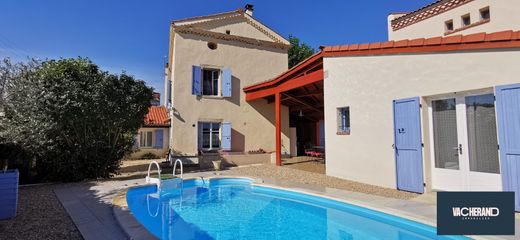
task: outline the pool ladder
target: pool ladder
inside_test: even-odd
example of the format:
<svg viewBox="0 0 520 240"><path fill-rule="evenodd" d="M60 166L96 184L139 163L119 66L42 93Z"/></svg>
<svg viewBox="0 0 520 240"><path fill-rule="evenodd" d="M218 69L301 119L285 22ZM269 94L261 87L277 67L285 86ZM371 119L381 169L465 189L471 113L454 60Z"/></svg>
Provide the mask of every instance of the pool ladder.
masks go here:
<svg viewBox="0 0 520 240"><path fill-rule="evenodd" d="M173 165L173 171L172 175L174 176L176 175L176 171L177 163L181 164L180 165L180 179L183 180L183 164L181 160L180 159L176 159ZM170 160L170 164L171 162L173 160Z"/></svg>
<svg viewBox="0 0 520 240"><path fill-rule="evenodd" d="M147 177L145 179L146 183L152 184L156 184L158 189L160 188L161 184L161 170L160 166L157 161L154 161L150 162L148 169ZM157 167L158 177L159 178L154 178L150 177L150 174L152 165L154 165Z"/></svg>

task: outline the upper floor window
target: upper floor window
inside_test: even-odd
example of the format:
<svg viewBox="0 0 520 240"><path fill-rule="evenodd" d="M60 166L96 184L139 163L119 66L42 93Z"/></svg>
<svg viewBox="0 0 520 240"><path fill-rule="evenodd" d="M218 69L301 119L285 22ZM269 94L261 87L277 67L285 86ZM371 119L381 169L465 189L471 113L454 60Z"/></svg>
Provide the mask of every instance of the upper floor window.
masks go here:
<svg viewBox="0 0 520 240"><path fill-rule="evenodd" d="M490 18L490 12L489 7L487 7L479 10L480 12L480 16L481 20L489 20Z"/></svg>
<svg viewBox="0 0 520 240"><path fill-rule="evenodd" d="M202 72L203 72L202 77L202 95L211 96L218 96L219 94L219 89L220 69L203 69Z"/></svg>
<svg viewBox="0 0 520 240"><path fill-rule="evenodd" d="M227 97L231 97L232 93L232 81L233 79L231 71L229 68L210 67L205 67L194 65L192 68L192 94L198 96L210 96Z"/></svg>
<svg viewBox="0 0 520 240"><path fill-rule="evenodd" d="M446 32L451 31L455 30L454 29L453 20L449 20L445 22L445 30Z"/></svg>
<svg viewBox="0 0 520 240"><path fill-rule="evenodd" d="M462 25L463 27L468 26L472 23L471 22L470 14L467 14L461 17L462 23Z"/></svg>

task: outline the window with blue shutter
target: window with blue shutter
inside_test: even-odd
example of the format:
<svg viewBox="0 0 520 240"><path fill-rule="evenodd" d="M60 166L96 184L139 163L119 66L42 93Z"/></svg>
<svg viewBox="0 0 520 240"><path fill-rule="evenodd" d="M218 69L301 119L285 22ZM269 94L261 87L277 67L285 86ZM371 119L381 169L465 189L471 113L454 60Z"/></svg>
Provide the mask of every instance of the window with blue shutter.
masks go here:
<svg viewBox="0 0 520 240"><path fill-rule="evenodd" d="M221 145L221 149L226 151L230 151L231 149L231 127L231 123L227 122L223 122L225 123L222 123Z"/></svg>
<svg viewBox="0 0 520 240"><path fill-rule="evenodd" d="M231 70L228 68L226 68L222 70L222 96L225 97L231 97L232 93L232 77Z"/></svg>
<svg viewBox="0 0 520 240"><path fill-rule="evenodd" d="M153 147L158 148L163 148L163 129L158 129L156 130L155 131L155 146Z"/></svg>
<svg viewBox="0 0 520 240"><path fill-rule="evenodd" d="M212 151L216 150L221 149L221 122L199 122L198 133L198 149L204 151Z"/></svg>
<svg viewBox="0 0 520 240"><path fill-rule="evenodd" d="M202 92L202 74L201 67L199 66L192 66L192 95L195 95L200 96Z"/></svg>

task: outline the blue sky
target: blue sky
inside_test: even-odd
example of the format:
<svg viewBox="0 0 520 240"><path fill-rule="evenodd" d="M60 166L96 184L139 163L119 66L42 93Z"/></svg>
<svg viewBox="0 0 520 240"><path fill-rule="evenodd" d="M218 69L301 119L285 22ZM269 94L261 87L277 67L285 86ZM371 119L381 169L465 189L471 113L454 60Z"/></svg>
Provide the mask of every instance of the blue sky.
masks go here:
<svg viewBox="0 0 520 240"><path fill-rule="evenodd" d="M27 55L41 59L48 58L88 57L105 70L116 73L126 72L145 81L159 92L163 92L163 66L168 49L169 24L171 20L232 10L243 7L247 2L255 5L254 17L284 36L293 35L315 48L321 45L332 45L381 41L387 39L387 17L390 12L413 11L434 1L432 0L332 0L310 1L254 0L124 0L3 0L0 9L0 57L10 57L15 60L21 60Z"/></svg>

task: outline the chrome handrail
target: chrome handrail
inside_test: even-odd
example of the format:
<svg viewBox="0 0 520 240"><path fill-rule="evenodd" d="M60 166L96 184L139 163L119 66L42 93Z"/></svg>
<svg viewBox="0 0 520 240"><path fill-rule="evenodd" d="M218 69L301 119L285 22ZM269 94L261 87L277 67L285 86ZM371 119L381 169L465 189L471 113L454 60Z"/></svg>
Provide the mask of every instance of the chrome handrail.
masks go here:
<svg viewBox="0 0 520 240"><path fill-rule="evenodd" d="M178 162L180 165L181 172L180 175L181 181L183 178L183 164L181 160L180 159L176 159L173 167L173 171L172 175L175 176L176 174L176 168Z"/></svg>
<svg viewBox="0 0 520 240"><path fill-rule="evenodd" d="M160 165L155 161L151 161L149 165L147 175L145 179L146 183L154 183L156 184L158 188L160 188L161 182L161 170ZM158 178L152 178L150 177L150 173L152 165L156 165L158 173Z"/></svg>

